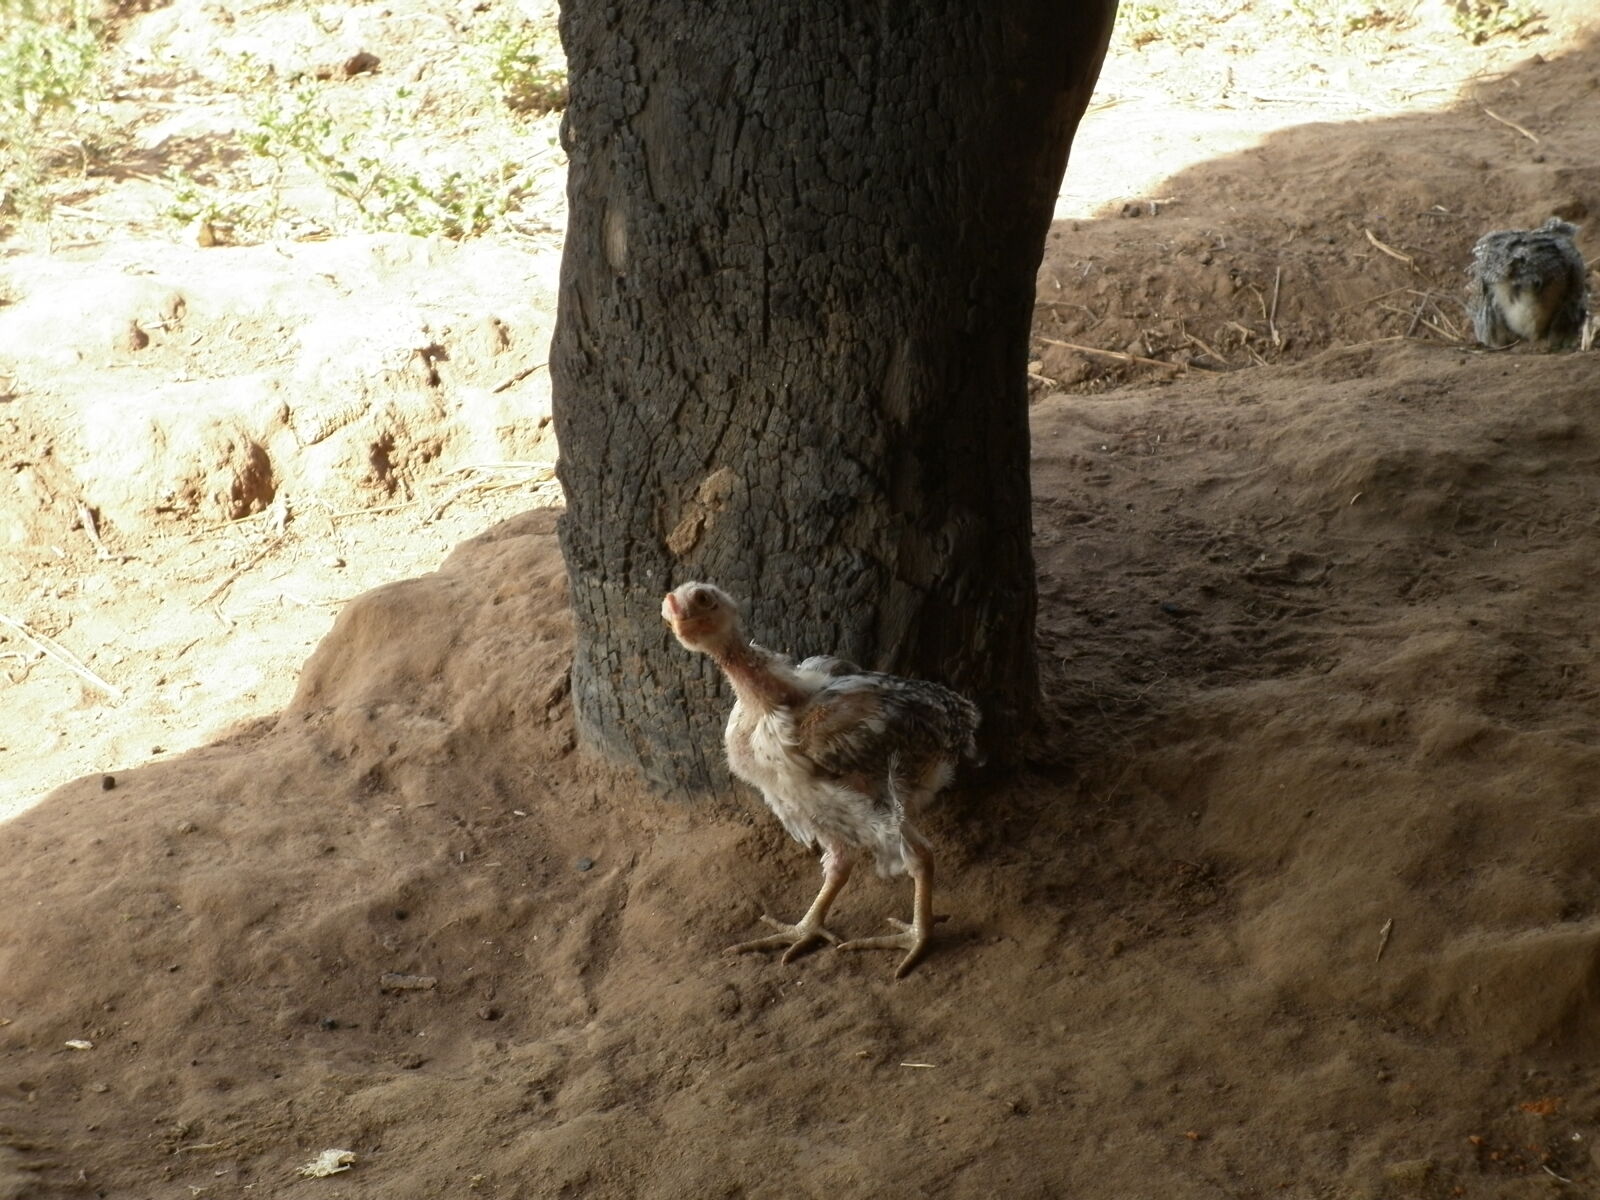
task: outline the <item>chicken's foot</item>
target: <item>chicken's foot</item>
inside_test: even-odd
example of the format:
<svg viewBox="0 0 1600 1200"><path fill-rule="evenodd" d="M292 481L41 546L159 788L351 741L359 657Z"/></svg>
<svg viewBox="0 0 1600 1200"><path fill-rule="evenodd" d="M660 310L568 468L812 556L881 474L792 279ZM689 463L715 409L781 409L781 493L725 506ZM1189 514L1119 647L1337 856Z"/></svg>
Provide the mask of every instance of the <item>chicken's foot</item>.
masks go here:
<svg viewBox="0 0 1600 1200"><path fill-rule="evenodd" d="M771 935L736 944L727 948L727 953L736 953L787 948L782 958L783 963L789 963L815 944L824 941L833 946L841 945L840 939L818 921L805 917L793 924L785 923L763 913L762 921L779 932Z"/></svg>
<svg viewBox="0 0 1600 1200"><path fill-rule="evenodd" d="M775 934L727 947L727 953L740 953L788 947L781 960L787 965L809 948L822 941L837 947L841 940L824 926L824 922L831 905L850 877L854 862L842 847L829 847L823 856L824 882L810 909L798 922L789 925L763 913L761 921L779 931Z"/></svg>
<svg viewBox="0 0 1600 1200"><path fill-rule="evenodd" d="M932 859L927 850L913 843L909 848L912 856L910 868L914 884L914 901L913 920L910 924L891 917L888 921L902 932L874 937L855 939L838 945L839 949L898 949L907 951L895 972L895 979L903 979L925 954L930 930L936 921L932 911Z"/></svg>

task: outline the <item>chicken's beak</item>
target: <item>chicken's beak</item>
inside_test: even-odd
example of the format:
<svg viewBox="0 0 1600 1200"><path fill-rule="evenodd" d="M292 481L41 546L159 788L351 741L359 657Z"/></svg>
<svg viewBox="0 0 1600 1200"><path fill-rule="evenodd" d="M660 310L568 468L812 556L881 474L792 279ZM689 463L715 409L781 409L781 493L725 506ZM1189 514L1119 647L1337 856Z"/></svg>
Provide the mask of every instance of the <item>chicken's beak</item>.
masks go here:
<svg viewBox="0 0 1600 1200"><path fill-rule="evenodd" d="M669 592L663 599L661 612L663 619L671 623L677 622L681 616L681 611L675 594Z"/></svg>

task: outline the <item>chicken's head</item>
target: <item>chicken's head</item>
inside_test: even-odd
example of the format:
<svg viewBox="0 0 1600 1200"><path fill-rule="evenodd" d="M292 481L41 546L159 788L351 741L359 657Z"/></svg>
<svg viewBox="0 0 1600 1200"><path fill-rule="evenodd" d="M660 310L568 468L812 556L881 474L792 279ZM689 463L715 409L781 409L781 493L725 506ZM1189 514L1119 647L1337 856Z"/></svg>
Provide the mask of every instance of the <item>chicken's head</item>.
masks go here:
<svg viewBox="0 0 1600 1200"><path fill-rule="evenodd" d="M668 623L679 642L688 649L706 652L738 635L739 614L737 605L725 592L708 583L690 582L681 585L663 598L662 617Z"/></svg>

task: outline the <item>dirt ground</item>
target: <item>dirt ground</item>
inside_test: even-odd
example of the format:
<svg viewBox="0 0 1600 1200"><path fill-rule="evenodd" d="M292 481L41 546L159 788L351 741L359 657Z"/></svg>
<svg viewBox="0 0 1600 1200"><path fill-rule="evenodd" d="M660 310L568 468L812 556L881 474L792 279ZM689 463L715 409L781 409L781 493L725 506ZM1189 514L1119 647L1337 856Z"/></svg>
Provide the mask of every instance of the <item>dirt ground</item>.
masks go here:
<svg viewBox="0 0 1600 1200"><path fill-rule="evenodd" d="M1591 602L1600 580L1600 393L1594 353L1483 352L1464 337L1462 270L1480 233L1566 216L1600 259L1600 18L1576 1L1473 46L1431 7L1354 30L1236 4L1224 20L1150 24L1147 6L1124 6L1125 27L1078 140L1040 274L1033 409L1040 636L1049 717L1028 772L994 791L958 793L931 822L947 921L928 960L897 984L888 956L723 957L762 912L798 913L817 870L756 804L664 805L575 751L565 687L569 648L544 367L559 250L559 196L528 227L458 244L383 234L198 247L159 227L147 169L89 177L64 229L0 244L0 821L0 1198L755 1196L1478 1198L1600 1196L1600 675ZM159 158L224 128L239 101L203 71L219 9L192 3L126 18L124 115ZM306 53L339 62L358 43L409 79L447 50L415 37L417 9L352 10ZM906 910L909 887L856 880L835 913L852 935ZM269 39L283 8L231 14L227 37ZM348 1171L309 1181L295 1170L328 1148L354 1153Z"/></svg>

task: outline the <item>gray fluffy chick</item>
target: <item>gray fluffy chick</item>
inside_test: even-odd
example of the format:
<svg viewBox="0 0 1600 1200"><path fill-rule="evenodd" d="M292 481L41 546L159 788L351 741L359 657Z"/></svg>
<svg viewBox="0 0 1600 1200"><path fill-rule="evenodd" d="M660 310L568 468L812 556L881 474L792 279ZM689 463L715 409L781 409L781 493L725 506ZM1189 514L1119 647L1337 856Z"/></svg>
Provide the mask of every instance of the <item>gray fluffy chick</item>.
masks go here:
<svg viewBox="0 0 1600 1200"><path fill-rule="evenodd" d="M1547 350L1567 348L1579 342L1587 315L1586 266L1574 240L1578 228L1553 216L1537 229L1500 231L1484 235L1474 247L1470 276L1469 307L1478 341L1492 348L1505 348L1523 340Z"/></svg>

